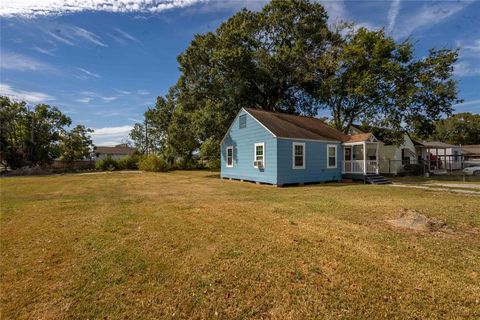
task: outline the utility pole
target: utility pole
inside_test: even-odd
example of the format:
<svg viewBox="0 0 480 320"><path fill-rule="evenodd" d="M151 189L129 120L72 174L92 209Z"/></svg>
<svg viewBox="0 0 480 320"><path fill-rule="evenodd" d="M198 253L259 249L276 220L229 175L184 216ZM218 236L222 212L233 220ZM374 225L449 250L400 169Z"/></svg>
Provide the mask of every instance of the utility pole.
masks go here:
<svg viewBox="0 0 480 320"><path fill-rule="evenodd" d="M147 155L149 154L149 150L148 133L148 120L146 116L145 118L145 123L144 121L145 131L145 147L146 153Z"/></svg>

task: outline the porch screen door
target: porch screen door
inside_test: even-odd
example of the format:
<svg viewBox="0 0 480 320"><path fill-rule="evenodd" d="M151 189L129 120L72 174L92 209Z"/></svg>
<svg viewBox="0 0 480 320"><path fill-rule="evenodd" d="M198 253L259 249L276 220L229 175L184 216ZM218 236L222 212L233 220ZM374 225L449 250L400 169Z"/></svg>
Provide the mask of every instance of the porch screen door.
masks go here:
<svg viewBox="0 0 480 320"><path fill-rule="evenodd" d="M345 147L344 152L344 172L351 172L352 168L352 162L351 164L352 156L352 151L351 147Z"/></svg>

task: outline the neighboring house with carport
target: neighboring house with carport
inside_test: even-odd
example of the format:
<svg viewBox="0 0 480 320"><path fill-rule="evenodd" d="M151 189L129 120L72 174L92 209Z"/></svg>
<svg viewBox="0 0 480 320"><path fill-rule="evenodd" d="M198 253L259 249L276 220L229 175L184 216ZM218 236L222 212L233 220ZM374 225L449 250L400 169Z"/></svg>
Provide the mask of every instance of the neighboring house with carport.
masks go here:
<svg viewBox="0 0 480 320"><path fill-rule="evenodd" d="M112 146L97 146L95 150L95 158L98 162L98 160L102 160L107 158L111 158L115 160L118 160L123 158L133 153L134 149L125 144L118 144L120 145Z"/></svg>
<svg viewBox="0 0 480 320"><path fill-rule="evenodd" d="M221 142L221 177L225 178L273 184L278 186L340 180L343 178L358 179L373 183L389 183L384 179L378 176L377 153L379 142L371 133L347 135L334 128L327 125L320 119L249 108L241 108Z"/></svg>
<svg viewBox="0 0 480 320"><path fill-rule="evenodd" d="M408 133L403 133L403 142L399 146L391 142L393 133L391 130L382 128L372 128L373 133L379 141L378 153L379 169L379 174L393 174L395 175L404 172L404 165L413 164L417 163L417 157L414 143ZM360 127L356 126L352 126L349 131L350 134L360 134L365 132Z"/></svg>
<svg viewBox="0 0 480 320"><path fill-rule="evenodd" d="M416 152L419 159L426 161L429 165L427 166L429 171L435 173L440 173L453 170L458 170L462 169L462 147L438 141L425 141L419 142L415 141Z"/></svg>
<svg viewBox="0 0 480 320"><path fill-rule="evenodd" d="M465 161L474 162L479 162L480 164L480 144L476 144L478 145L461 145L461 147L464 158Z"/></svg>

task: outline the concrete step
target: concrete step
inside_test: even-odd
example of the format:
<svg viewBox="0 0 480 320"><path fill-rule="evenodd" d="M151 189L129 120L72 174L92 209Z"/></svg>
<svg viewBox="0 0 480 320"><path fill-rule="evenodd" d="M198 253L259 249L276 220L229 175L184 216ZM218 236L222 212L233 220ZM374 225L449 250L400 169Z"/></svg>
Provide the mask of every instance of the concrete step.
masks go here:
<svg viewBox="0 0 480 320"><path fill-rule="evenodd" d="M391 184L392 182L390 180L386 179L382 176L377 174L367 174L366 177L366 182L372 184L380 185L387 184Z"/></svg>

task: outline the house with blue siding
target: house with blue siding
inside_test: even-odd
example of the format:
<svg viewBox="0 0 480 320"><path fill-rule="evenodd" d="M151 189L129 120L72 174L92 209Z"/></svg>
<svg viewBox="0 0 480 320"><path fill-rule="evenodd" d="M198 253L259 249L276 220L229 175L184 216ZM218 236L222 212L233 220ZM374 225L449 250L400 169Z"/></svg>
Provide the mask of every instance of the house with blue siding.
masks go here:
<svg viewBox="0 0 480 320"><path fill-rule="evenodd" d="M333 181L337 181L343 178L353 178L381 182L378 176L378 140L370 133L347 135L334 128L327 125L320 119L242 107L221 142L221 178L271 184L280 186L292 184L300 184Z"/></svg>

